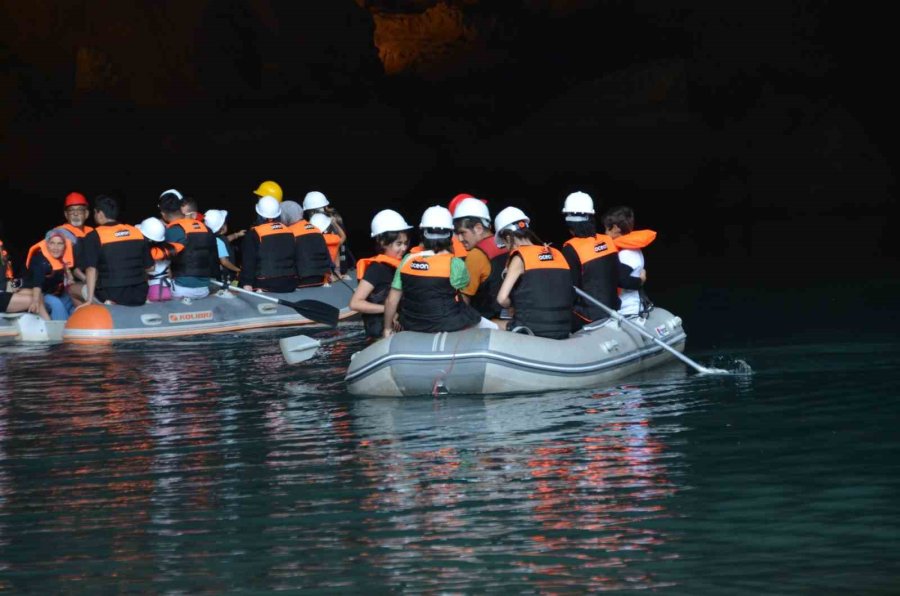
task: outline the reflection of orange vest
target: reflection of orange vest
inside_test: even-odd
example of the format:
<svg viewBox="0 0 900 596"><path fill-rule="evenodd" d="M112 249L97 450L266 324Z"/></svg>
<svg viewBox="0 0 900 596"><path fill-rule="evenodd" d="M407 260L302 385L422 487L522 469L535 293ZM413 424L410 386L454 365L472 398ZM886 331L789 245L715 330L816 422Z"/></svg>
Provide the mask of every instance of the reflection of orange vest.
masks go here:
<svg viewBox="0 0 900 596"><path fill-rule="evenodd" d="M64 239L65 249L61 260L54 258L50 253L45 239L30 248L26 258L26 268L29 267L33 255L40 251L51 265L54 271L61 270L65 267L72 268L74 265L74 257L72 245L68 239Z"/></svg>
<svg viewBox="0 0 900 596"><path fill-rule="evenodd" d="M656 231L648 230L635 230L619 237L614 240L615 244L618 249L642 249L646 247L654 241L657 235Z"/></svg>
<svg viewBox="0 0 900 596"><path fill-rule="evenodd" d="M84 237L94 229L90 226L85 225L82 230L66 222L58 227L66 230L72 233L75 237L80 239Z"/></svg>
<svg viewBox="0 0 900 596"><path fill-rule="evenodd" d="M468 252L464 245L458 239L454 234L452 240L452 252L454 257L464 258L467 256ZM409 253L415 254L423 251L425 247L421 244L410 249Z"/></svg>
<svg viewBox="0 0 900 596"><path fill-rule="evenodd" d="M401 260L397 258L391 257L383 254L379 254L374 257L359 259L356 266L357 276L357 280L362 280L369 265L373 263L383 263L395 269L399 266Z"/></svg>

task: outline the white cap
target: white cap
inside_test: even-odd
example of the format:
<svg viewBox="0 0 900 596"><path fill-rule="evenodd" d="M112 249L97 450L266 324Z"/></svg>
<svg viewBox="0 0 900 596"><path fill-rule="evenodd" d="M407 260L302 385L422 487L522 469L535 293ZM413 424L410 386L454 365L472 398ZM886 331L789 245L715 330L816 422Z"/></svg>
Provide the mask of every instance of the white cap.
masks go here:
<svg viewBox="0 0 900 596"><path fill-rule="evenodd" d="M309 219L310 223L324 233L329 227L332 223L332 218L324 213L316 213Z"/></svg>
<svg viewBox="0 0 900 596"><path fill-rule="evenodd" d="M591 196L586 193L580 191L576 191L568 195L565 200L562 213L595 214L594 205Z"/></svg>
<svg viewBox="0 0 900 596"><path fill-rule="evenodd" d="M281 209L279 201L274 197L266 195L260 198L257 202L255 209L258 215L266 219L275 219L279 217L281 213Z"/></svg>
<svg viewBox="0 0 900 596"><path fill-rule="evenodd" d="M412 228L398 212L390 209L386 209L377 213L373 218L371 222L371 238L387 232L396 232L408 230Z"/></svg>
<svg viewBox="0 0 900 596"><path fill-rule="evenodd" d="M212 233L216 233L221 229L225 222L228 214L227 210L210 209L204 213L204 222Z"/></svg>
<svg viewBox="0 0 900 596"><path fill-rule="evenodd" d="M458 203L453 213L453 220L455 220L467 217L476 218L481 220L483 226L490 227L490 214L487 205L477 198L466 198Z"/></svg>
<svg viewBox="0 0 900 596"><path fill-rule="evenodd" d="M308 212L308 211L324 207L330 204L328 200L324 194L318 191L311 191L306 194L302 206L304 211Z"/></svg>
<svg viewBox="0 0 900 596"><path fill-rule="evenodd" d="M507 207L498 213L494 220L495 234L495 242L498 247L506 246L500 236L501 232L521 228L527 228L531 219L521 210L515 207Z"/></svg>
<svg viewBox="0 0 900 596"><path fill-rule="evenodd" d="M164 241L165 237L166 226L160 219L153 217L149 217L136 226L141 232L145 238L155 242L160 242Z"/></svg>

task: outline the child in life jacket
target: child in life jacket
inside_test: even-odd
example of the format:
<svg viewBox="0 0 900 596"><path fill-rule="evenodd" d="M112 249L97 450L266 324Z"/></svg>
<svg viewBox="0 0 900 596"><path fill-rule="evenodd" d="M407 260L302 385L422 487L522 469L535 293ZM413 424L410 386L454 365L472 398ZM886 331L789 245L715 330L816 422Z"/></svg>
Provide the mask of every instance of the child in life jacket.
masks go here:
<svg viewBox="0 0 900 596"><path fill-rule="evenodd" d="M228 210L210 209L203 214L204 220L210 231L216 236L217 252L220 265L220 275L222 279L236 279L240 272L240 268L235 264L236 256L231 241L244 236L247 231L241 230L232 234L228 234L228 226L227 222Z"/></svg>
<svg viewBox="0 0 900 596"><path fill-rule="evenodd" d="M630 207L624 206L610 208L603 216L603 223L607 235L613 239L618 250L620 264L619 273L619 286L622 290L620 296L621 305L619 312L623 315L638 315L644 310L642 303L642 290L628 288L634 286L629 284L627 277L640 278L642 285L646 278L645 263L642 250L656 239L656 232L651 230L634 230L634 212Z"/></svg>
<svg viewBox="0 0 900 596"><path fill-rule="evenodd" d="M346 239L346 236L341 228L336 224L331 216L321 212L315 214L309 219L310 223L321 231L325 239L332 265L332 271L329 278L331 282L337 281L340 270L340 249ZM349 276L343 275L344 280Z"/></svg>
<svg viewBox="0 0 900 596"><path fill-rule="evenodd" d="M384 326L383 322L384 302L389 292L396 270L409 247L409 230L412 228L398 212L388 209L376 214L371 223L371 236L375 241L377 253L374 257L359 259L356 264L358 285L348 305L352 310L361 313L367 337L378 338L382 337Z"/></svg>
<svg viewBox="0 0 900 596"><path fill-rule="evenodd" d="M312 218L317 214L323 214L331 218L331 225L334 235L340 237L341 241L336 250L336 254L333 258L336 270L342 275L355 265L355 260L349 251L346 232L342 217L332 205L324 194L318 191L310 191L305 197L302 205L305 218L312 223ZM329 250L333 247L330 243Z"/></svg>
<svg viewBox="0 0 900 596"><path fill-rule="evenodd" d="M148 301L155 302L167 301L172 299L172 284L170 267L171 259L184 248L181 244L165 241L166 226L159 218L151 217L144 220L136 226L149 242L151 249L151 256L154 261L154 266L148 280L148 292L147 297Z"/></svg>

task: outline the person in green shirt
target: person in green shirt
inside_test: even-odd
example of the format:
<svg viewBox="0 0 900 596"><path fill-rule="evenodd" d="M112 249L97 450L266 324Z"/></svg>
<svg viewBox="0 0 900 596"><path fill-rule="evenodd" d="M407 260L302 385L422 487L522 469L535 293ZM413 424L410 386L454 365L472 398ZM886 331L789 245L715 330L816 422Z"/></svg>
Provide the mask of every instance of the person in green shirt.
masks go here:
<svg viewBox="0 0 900 596"><path fill-rule="evenodd" d="M434 206L425 210L419 227L423 237L424 250L404 257L396 271L390 291L385 301L383 337L390 337L398 327L404 330L430 333L455 331L474 326L496 328L495 324L481 317L479 313L460 298L459 291L469 285L469 274L462 259L452 256L453 223L451 214L445 207ZM399 308L399 320L395 319Z"/></svg>

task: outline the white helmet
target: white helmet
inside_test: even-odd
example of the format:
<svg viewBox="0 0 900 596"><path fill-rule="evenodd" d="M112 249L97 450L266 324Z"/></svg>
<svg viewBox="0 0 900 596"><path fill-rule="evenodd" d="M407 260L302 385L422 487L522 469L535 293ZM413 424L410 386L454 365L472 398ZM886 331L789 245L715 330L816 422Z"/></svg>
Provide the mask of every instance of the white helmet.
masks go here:
<svg viewBox="0 0 900 596"><path fill-rule="evenodd" d="M212 233L215 234L221 229L225 222L228 214L227 210L210 209L204 213L204 222Z"/></svg>
<svg viewBox="0 0 900 596"><path fill-rule="evenodd" d="M324 213L316 213L309 219L310 223L324 233L329 227L332 223L332 218Z"/></svg>
<svg viewBox="0 0 900 596"><path fill-rule="evenodd" d="M568 195L565 200L562 213L595 214L594 205L591 196L586 193L580 191L576 191Z"/></svg>
<svg viewBox="0 0 900 596"><path fill-rule="evenodd" d="M279 217L281 213L281 207L279 201L274 197L266 195L260 198L257 202L255 209L260 216L266 219L275 219Z"/></svg>
<svg viewBox="0 0 900 596"><path fill-rule="evenodd" d="M373 218L371 222L371 238L387 232L396 232L408 230L412 228L398 212L390 209L386 209L377 213Z"/></svg>
<svg viewBox="0 0 900 596"><path fill-rule="evenodd" d="M432 206L425 210L420 221L419 228L427 228L444 229L452 231L454 229L452 216L449 210L442 206Z"/></svg>
<svg viewBox="0 0 900 596"><path fill-rule="evenodd" d="M481 220L484 227L490 227L490 214L487 205L477 198L466 198L459 202L453 213L453 219L455 220L467 217L476 218Z"/></svg>
<svg viewBox="0 0 900 596"><path fill-rule="evenodd" d="M495 243L500 247L506 246L500 236L501 232L521 228L527 228L531 219L521 210L515 207L507 207L498 213L494 220L495 234Z"/></svg>
<svg viewBox="0 0 900 596"><path fill-rule="evenodd" d="M147 239L156 242L162 242L165 238L166 226L160 219L153 217L149 217L136 226Z"/></svg>
<svg viewBox="0 0 900 596"><path fill-rule="evenodd" d="M160 195L160 199L167 194L172 194L178 198L178 200L183 200L183 195L177 190L173 188L174 189L170 189L163 191Z"/></svg>
<svg viewBox="0 0 900 596"><path fill-rule="evenodd" d="M330 204L328 200L324 194L318 191L311 191L306 194L302 205L304 212L324 207Z"/></svg>

